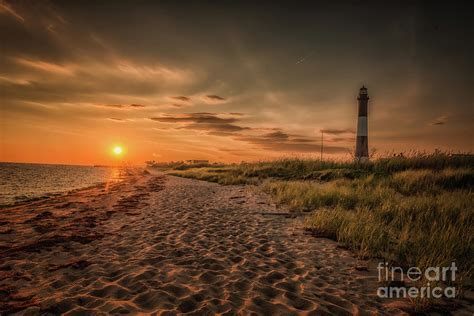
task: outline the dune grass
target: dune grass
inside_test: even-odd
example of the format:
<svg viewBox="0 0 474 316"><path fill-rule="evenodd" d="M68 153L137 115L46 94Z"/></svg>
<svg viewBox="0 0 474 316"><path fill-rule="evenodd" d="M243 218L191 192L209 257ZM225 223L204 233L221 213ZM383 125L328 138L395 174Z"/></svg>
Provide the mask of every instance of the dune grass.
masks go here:
<svg viewBox="0 0 474 316"><path fill-rule="evenodd" d="M195 168L172 170L167 173L171 175L185 177L200 180L219 183L219 184L228 185L251 184L257 183L256 179L246 177L240 174L233 172L233 168L220 167L210 168Z"/></svg>
<svg viewBox="0 0 474 316"><path fill-rule="evenodd" d="M454 154L435 151L431 153L425 153L417 152L381 158L367 163L359 163L355 161L342 161L287 158L270 161L266 161L228 165L219 164L185 165L180 164L169 168L173 173L182 176L188 176L187 171L194 176L200 176L199 173L214 175L224 173L231 177L242 178L237 183L249 178L253 182L264 179L299 180L305 180L328 181L340 178L353 179L362 178L371 175L386 176L398 171L425 169L435 171L447 169L474 168L474 155L468 154ZM210 177L217 182L222 176Z"/></svg>
<svg viewBox="0 0 474 316"><path fill-rule="evenodd" d="M173 174L226 184L261 184L261 189L271 195L277 203L287 205L292 211L307 212L305 227L319 236L332 238L345 244L362 257L372 257L383 258L395 265L405 267L415 266L423 269L430 266L448 266L455 260L458 270L457 286L471 287L474 270L474 155L455 155L437 152L429 154L400 155L380 159L367 163L288 159L268 162L250 163L213 168L192 169Z"/></svg>
<svg viewBox="0 0 474 316"><path fill-rule="evenodd" d="M407 195L405 186L400 186L402 192L398 191L399 184L386 179L376 179L369 177L362 180L339 180L322 184L302 181L272 181L264 184L262 189L272 195L278 203L286 204L293 210L314 211L306 220L306 227L315 231L318 235L332 238L347 244L363 256L383 257L394 263L407 266L419 265L422 260L434 261L426 257L428 253L439 255L439 245L443 245L444 259L440 260L440 264L450 260L457 260L464 270L472 270L474 262L474 211L473 207L474 194L471 190L459 189L444 191L435 185L429 184L429 192L423 192L418 184L414 195Z"/></svg>

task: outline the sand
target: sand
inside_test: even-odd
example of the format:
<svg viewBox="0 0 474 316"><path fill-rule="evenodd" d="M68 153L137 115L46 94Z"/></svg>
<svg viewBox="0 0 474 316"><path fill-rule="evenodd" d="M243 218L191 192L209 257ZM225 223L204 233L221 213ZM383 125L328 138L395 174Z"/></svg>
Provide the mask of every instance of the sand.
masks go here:
<svg viewBox="0 0 474 316"><path fill-rule="evenodd" d="M123 183L77 191L67 195L1 210L0 235L0 311L27 315L46 314L88 314L154 313L161 315L186 313L200 315L225 314L306 315L403 314L390 302L376 297L377 273L375 269L364 269L369 263L358 261L350 252L340 248L337 243L305 234L299 219L281 215L284 210L279 209L251 188L239 186L224 186L195 180L159 175L142 175L132 177Z"/></svg>

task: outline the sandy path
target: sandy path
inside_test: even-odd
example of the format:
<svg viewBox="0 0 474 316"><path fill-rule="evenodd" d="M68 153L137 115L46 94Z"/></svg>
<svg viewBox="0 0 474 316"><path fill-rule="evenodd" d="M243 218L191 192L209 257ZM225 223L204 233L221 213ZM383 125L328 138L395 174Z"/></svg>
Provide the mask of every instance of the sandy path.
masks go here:
<svg viewBox="0 0 474 316"><path fill-rule="evenodd" d="M3 259L0 266L0 302L4 309L17 310L20 314L57 313L146 313L169 314L186 313L202 315L214 313L284 315L300 314L325 315L375 314L401 312L387 307L382 300L375 297L376 271L365 272L354 269L359 264L349 252L337 248L334 242L305 235L295 219L261 213L278 211L249 189L237 186L225 186L193 180L170 177L143 176L132 181L105 189L99 188L52 200L2 211L0 250Z"/></svg>

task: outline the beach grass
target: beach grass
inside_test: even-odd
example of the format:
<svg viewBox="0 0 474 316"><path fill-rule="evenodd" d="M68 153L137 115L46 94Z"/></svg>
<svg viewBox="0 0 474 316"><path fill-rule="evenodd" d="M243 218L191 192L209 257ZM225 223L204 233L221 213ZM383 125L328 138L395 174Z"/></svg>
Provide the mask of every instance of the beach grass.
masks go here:
<svg viewBox="0 0 474 316"><path fill-rule="evenodd" d="M200 180L219 183L219 184L228 185L251 184L256 184L258 180L254 178L250 178L240 174L236 173L232 167L217 167L211 168L207 167L205 168L192 168L181 170L175 169L167 173L171 175L185 177Z"/></svg>
<svg viewBox="0 0 474 316"><path fill-rule="evenodd" d="M331 238L344 244L361 257L382 258L394 265L404 267L416 266L422 269L432 266L439 267L448 266L454 261L459 269L456 283L458 287L472 287L474 268L474 156L469 154L456 154L435 152L406 154L382 158L367 163L293 159L288 159L205 168L196 168L180 171L172 170L171 174L224 184L257 184L277 202L296 212L306 212L305 228L318 236Z"/></svg>

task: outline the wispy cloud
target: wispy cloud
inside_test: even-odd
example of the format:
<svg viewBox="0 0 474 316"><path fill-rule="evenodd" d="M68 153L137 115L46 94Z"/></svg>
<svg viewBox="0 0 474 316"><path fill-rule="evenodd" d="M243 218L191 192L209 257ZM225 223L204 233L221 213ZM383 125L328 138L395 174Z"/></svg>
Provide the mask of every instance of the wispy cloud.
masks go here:
<svg viewBox="0 0 474 316"><path fill-rule="evenodd" d="M324 142L344 142L348 143L349 142L353 142L355 141L355 137L333 137L329 139L324 140L326 141Z"/></svg>
<svg viewBox="0 0 474 316"><path fill-rule="evenodd" d="M156 79L161 78L173 82L188 82L192 80L192 74L186 70L173 68L162 65L157 65L137 64L130 60L120 60L117 64L118 70L123 73L129 75L139 78L144 79Z"/></svg>
<svg viewBox="0 0 474 316"><path fill-rule="evenodd" d="M2 81L6 83L21 85L27 85L32 83L28 80L26 79L22 79L21 77L14 78L16 77L8 77L0 76L0 82L2 82Z"/></svg>
<svg viewBox="0 0 474 316"><path fill-rule="evenodd" d="M444 125L446 124L448 120L448 116L444 115L438 117L429 123L429 124L434 126L439 125Z"/></svg>
<svg viewBox="0 0 474 316"><path fill-rule="evenodd" d="M136 109L140 108L144 108L147 106L142 104L138 104L132 103L134 104L102 104L98 106L103 106L105 107L121 109L122 108L132 108Z"/></svg>
<svg viewBox="0 0 474 316"><path fill-rule="evenodd" d="M212 135L217 135L216 132L225 133L226 137L229 133L233 133L242 131L246 130L250 130L250 128L228 123L192 123L194 124L189 124L182 127L180 128L185 129L197 130L208 131L215 134ZM225 134L223 134L218 135L221 136Z"/></svg>
<svg viewBox="0 0 474 316"><path fill-rule="evenodd" d="M102 104L104 105L99 105L101 106L113 108L124 108L124 105L120 104Z"/></svg>
<svg viewBox="0 0 474 316"><path fill-rule="evenodd" d="M25 22L25 19L19 14L9 5L3 1L0 1L0 13L4 13L4 12L9 14L18 20L22 22Z"/></svg>
<svg viewBox="0 0 474 316"><path fill-rule="evenodd" d="M46 72L65 75L73 75L74 73L74 67L70 65L68 66L61 65L43 61L39 60L34 60L17 57L14 58L14 59L16 63L39 70Z"/></svg>
<svg viewBox="0 0 474 316"><path fill-rule="evenodd" d="M212 124L231 123L239 121L235 118L227 118L219 117L217 113L201 112L196 113L182 114L177 114L173 115L171 114L167 114L157 117L153 117L149 119L160 122L171 123L203 123Z"/></svg>
<svg viewBox="0 0 474 316"><path fill-rule="evenodd" d="M326 129L321 129L321 132L325 134L337 135L344 134L354 134L355 132L351 129L333 129L330 128Z"/></svg>
<svg viewBox="0 0 474 316"><path fill-rule="evenodd" d="M296 139L288 139L278 140L270 139L264 136L237 136L235 139L251 144L255 146L259 149L267 150L272 151L292 153L306 153L319 152L321 148L319 144L315 143L301 142ZM326 153L343 153L347 152L347 148L342 146L325 146L324 149Z"/></svg>
<svg viewBox="0 0 474 316"><path fill-rule="evenodd" d="M269 133L262 136L263 137L267 139L274 140L287 140L289 139L289 135L288 134L281 131L277 131L275 132Z"/></svg>
<svg viewBox="0 0 474 316"><path fill-rule="evenodd" d="M294 138L292 139L294 142L303 143L311 143L318 142L319 140L307 138Z"/></svg>

